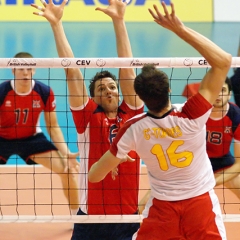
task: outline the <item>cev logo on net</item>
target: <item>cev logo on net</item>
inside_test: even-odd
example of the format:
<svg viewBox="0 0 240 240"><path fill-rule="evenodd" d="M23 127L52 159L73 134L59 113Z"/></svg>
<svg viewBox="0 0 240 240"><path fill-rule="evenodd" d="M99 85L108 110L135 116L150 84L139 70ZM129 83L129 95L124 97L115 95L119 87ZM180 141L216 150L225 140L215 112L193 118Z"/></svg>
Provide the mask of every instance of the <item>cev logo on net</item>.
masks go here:
<svg viewBox="0 0 240 240"><path fill-rule="evenodd" d="M17 5L17 1L20 1L18 0L5 0L5 4L8 5ZM94 0L82 0L85 4L86 5L91 6L95 5L95 4ZM23 5L29 5L35 3L35 0L23 0ZM136 0L134 5L145 5L145 2L148 0ZM108 0L98 0L98 2L104 5L109 5ZM62 0L56 1L58 0L53 0L53 3L57 5L60 5L62 2ZM170 0L165 0L166 5L170 5ZM68 5L71 0L69 0L67 4L65 5ZM3 1L0 0L0 5ZM130 3L128 4L131 4L132 0L130 0ZM47 4L49 2L46 0Z"/></svg>

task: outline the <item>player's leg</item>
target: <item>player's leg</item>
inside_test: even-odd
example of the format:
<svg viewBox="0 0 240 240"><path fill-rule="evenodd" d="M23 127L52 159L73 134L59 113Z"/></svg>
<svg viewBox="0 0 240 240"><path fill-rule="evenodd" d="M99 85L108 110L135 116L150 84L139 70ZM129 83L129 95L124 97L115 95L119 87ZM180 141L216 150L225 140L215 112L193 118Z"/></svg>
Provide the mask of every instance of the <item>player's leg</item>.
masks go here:
<svg viewBox="0 0 240 240"><path fill-rule="evenodd" d="M72 171L64 172L64 167L63 160L59 154L57 148L45 137L43 133L40 133L25 140L21 143L25 146L21 151L22 151L20 155L26 162L28 164L38 163L52 171L60 176L63 187L64 194L68 200L70 205L70 209L77 210L79 206L78 188L77 179L77 174L75 174Z"/></svg>
<svg viewBox="0 0 240 240"><path fill-rule="evenodd" d="M231 153L230 151L229 153L228 153L222 157L218 158L212 158L210 159L213 167L215 178L221 179L222 183L223 182L225 187L229 189L231 191L240 199L240 175L238 175L234 178L226 182L225 179L226 174L228 174L229 173L224 173L224 169L226 169L230 167L235 163L235 159Z"/></svg>
<svg viewBox="0 0 240 240"><path fill-rule="evenodd" d="M224 184L226 188L227 188L232 192L240 199L240 174L236 176L236 177L229 181Z"/></svg>
<svg viewBox="0 0 240 240"><path fill-rule="evenodd" d="M31 159L35 162L47 168L53 172L58 174L61 180L65 197L67 198L69 202L70 208L74 210L79 208L78 188L77 181L77 173L70 170L68 172L64 172L64 167L63 160L59 154L58 155L58 151L51 151L49 152L42 153L36 154L31 156Z"/></svg>
<svg viewBox="0 0 240 240"><path fill-rule="evenodd" d="M184 208L183 216L181 222L181 224L185 238L187 239L210 240L226 240L226 234L224 224L222 219L222 215L220 206L219 201L216 195L212 189L211 191L200 196L185 200L182 201Z"/></svg>
<svg viewBox="0 0 240 240"><path fill-rule="evenodd" d="M168 201L163 201L150 197L148 202L143 213L144 218L139 230L135 235L134 233L133 239L142 240L150 239L153 240L157 240L161 239L162 240L176 239L180 240L185 238L182 237L180 226L179 224L180 220L180 212L181 208L177 200L172 202Z"/></svg>

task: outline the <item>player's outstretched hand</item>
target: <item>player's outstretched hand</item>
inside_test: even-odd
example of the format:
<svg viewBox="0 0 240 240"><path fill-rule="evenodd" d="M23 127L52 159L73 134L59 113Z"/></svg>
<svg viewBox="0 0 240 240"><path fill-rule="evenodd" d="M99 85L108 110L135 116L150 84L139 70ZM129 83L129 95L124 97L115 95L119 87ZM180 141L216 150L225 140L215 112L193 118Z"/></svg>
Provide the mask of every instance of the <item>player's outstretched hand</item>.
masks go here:
<svg viewBox="0 0 240 240"><path fill-rule="evenodd" d="M109 0L109 6L107 8L103 8L97 7L95 10L101 11L113 19L123 19L124 17L126 7L129 2L129 0L123 1L125 0Z"/></svg>
<svg viewBox="0 0 240 240"><path fill-rule="evenodd" d="M163 2L161 2L165 15L161 13L156 5L153 5L154 10L150 9L148 9L153 18L156 23L169 30L177 34L180 32L182 27L184 26L180 19L175 15L174 3L171 3L171 13L169 13L166 4Z"/></svg>
<svg viewBox="0 0 240 240"><path fill-rule="evenodd" d="M48 20L50 24L54 24L58 23L61 19L63 15L64 8L68 0L63 0L61 4L59 5L55 5L53 2L53 0L49 0L49 3L47 3L43 0L41 0L41 2L43 6L40 6L35 4L31 4L32 7L40 11L38 12L33 12L34 15L36 15L44 17Z"/></svg>

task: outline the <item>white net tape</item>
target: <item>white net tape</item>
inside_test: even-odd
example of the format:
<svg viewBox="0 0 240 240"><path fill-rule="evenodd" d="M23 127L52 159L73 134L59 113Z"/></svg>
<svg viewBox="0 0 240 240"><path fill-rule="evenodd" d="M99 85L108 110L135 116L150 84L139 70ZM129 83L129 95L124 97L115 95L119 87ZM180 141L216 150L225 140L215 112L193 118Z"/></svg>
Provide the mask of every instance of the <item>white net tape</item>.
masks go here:
<svg viewBox="0 0 240 240"><path fill-rule="evenodd" d="M0 58L0 68L21 68L25 67L40 68L104 68L140 68L147 64L153 64L157 67L166 68L187 68L191 67L196 68L205 68L210 66L204 58ZM232 62L232 67L240 67L240 58L236 57L233 57Z"/></svg>
<svg viewBox="0 0 240 240"><path fill-rule="evenodd" d="M67 216L69 215L61 215L51 216L45 215L47 216L41 215L43 216L23 215L19 216L15 215L10 216L6 215L4 217L4 215L0 217L0 223L31 223L29 222L38 223L45 223L49 222L54 223L63 223L67 222L78 223L129 223L137 223L137 222L141 223L143 219L142 215L83 215L79 216L75 215ZM223 214L223 218L224 222L240 222L240 214Z"/></svg>

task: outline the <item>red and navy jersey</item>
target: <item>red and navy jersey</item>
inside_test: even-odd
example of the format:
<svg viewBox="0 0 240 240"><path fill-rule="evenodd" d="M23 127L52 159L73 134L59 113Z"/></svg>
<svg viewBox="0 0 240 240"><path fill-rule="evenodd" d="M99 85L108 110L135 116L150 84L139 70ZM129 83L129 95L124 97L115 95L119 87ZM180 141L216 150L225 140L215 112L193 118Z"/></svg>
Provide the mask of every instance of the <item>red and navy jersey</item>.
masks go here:
<svg viewBox="0 0 240 240"><path fill-rule="evenodd" d="M135 152L128 153L131 157L136 159L134 163L127 162L119 165L118 169L119 175L114 181L109 173L104 180L98 183L89 183L87 174L92 165L108 150L119 129L124 123L135 115L143 112L143 107L136 109L132 109L123 101L119 107L117 117L114 119L109 119L104 112L101 106L97 105L93 100L89 99L85 107L71 108L75 125L78 133L78 145L80 153L80 196L81 210L88 214L132 214L137 211L139 182L139 174L140 162L138 157Z"/></svg>
<svg viewBox="0 0 240 240"><path fill-rule="evenodd" d="M232 103L229 103L229 108L227 113L223 118L219 119L215 119L209 118L206 124L207 130L207 152L210 158L216 158L221 157L229 153L230 149L230 146L233 140L238 141L240 141L240 111L239 107Z"/></svg>
<svg viewBox="0 0 240 240"><path fill-rule="evenodd" d="M6 81L0 84L0 137L7 139L17 139L26 138L32 136L38 132L41 132L39 121L40 115L42 111L49 112L55 110L55 100L53 92L50 87L38 81L32 80L32 89L28 93L22 94L16 92L14 85L14 80Z"/></svg>
<svg viewBox="0 0 240 240"><path fill-rule="evenodd" d="M206 150L206 122L211 112L212 106L201 94L197 93L184 104L173 104L173 108L161 117L157 117L148 113L142 114L131 119L122 127L110 148L111 153L120 159L130 150L136 151L147 167L152 196L160 200L169 201L176 201L190 198L198 196L212 189L215 185L215 181L211 165Z"/></svg>

